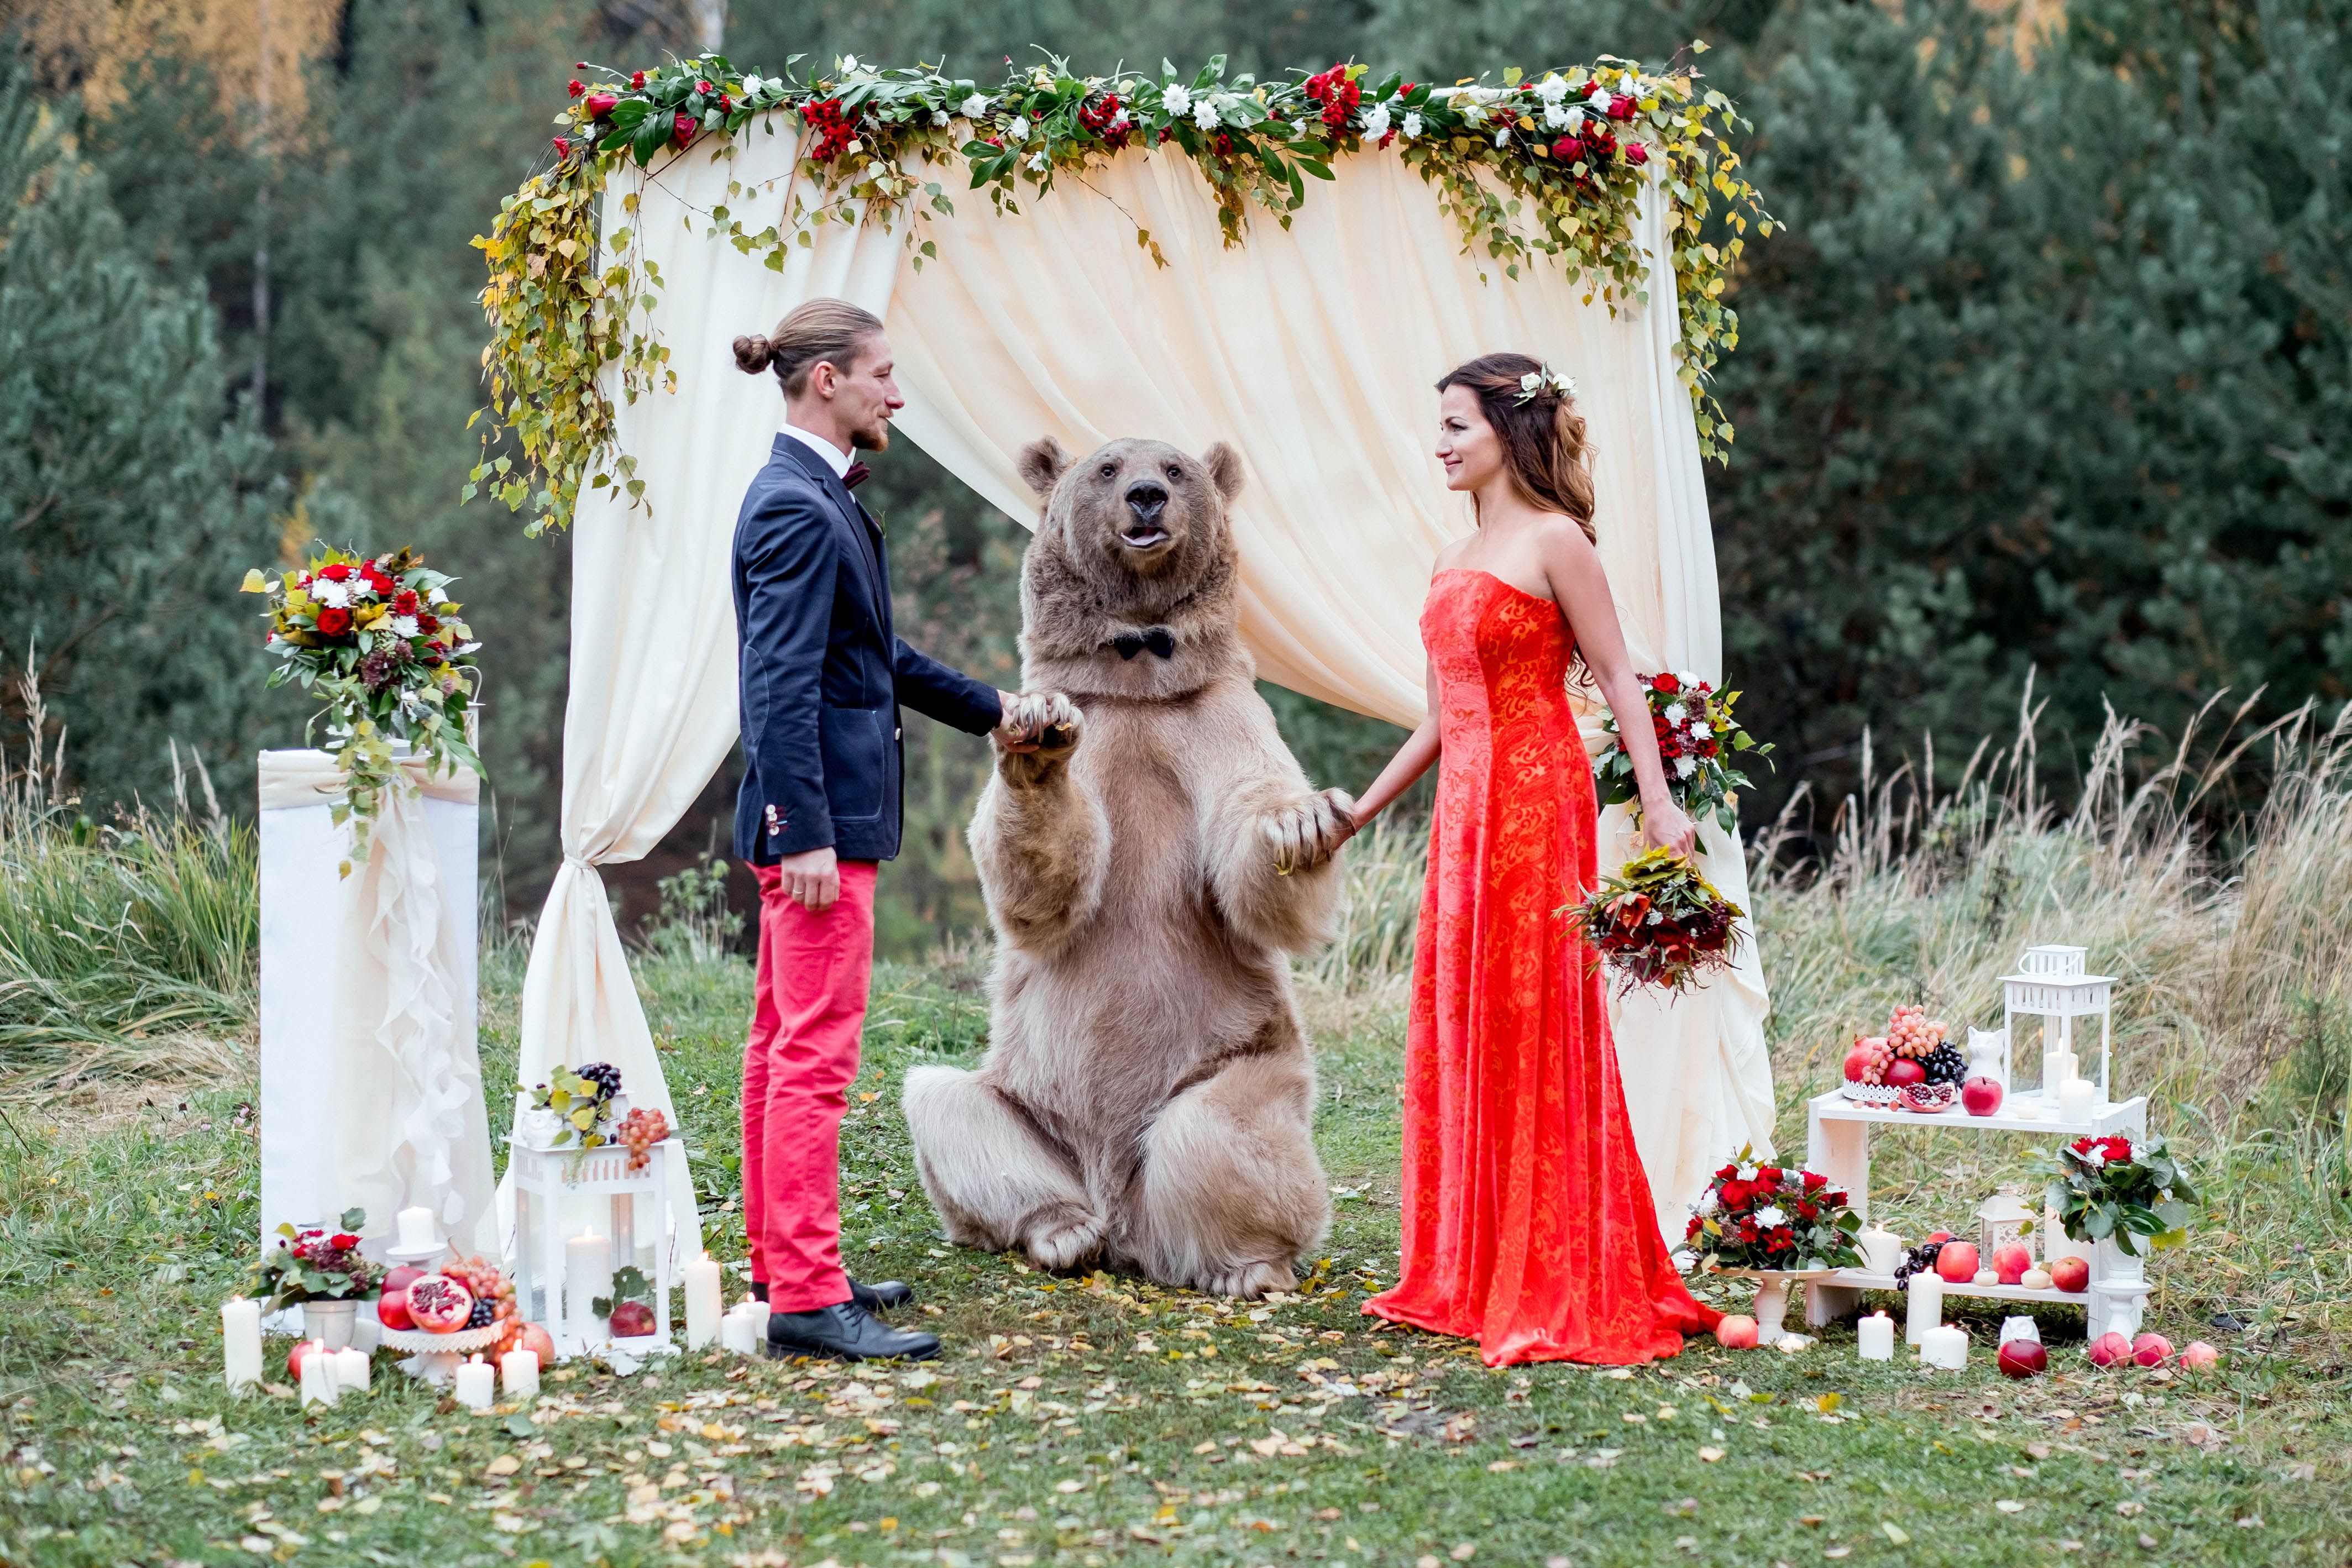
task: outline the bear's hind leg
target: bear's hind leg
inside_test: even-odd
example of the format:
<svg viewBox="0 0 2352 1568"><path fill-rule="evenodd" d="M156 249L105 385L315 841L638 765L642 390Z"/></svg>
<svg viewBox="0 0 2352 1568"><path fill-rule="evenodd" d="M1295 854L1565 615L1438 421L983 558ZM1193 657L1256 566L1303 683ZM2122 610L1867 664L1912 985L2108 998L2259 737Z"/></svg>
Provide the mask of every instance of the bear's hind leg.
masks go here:
<svg viewBox="0 0 2352 1568"><path fill-rule="evenodd" d="M994 1252L1019 1245L1040 1268L1067 1270L1097 1251L1104 1226L1070 1158L975 1074L949 1066L914 1067L907 1075L902 1099L920 1179L952 1242Z"/></svg>
<svg viewBox="0 0 2352 1568"><path fill-rule="evenodd" d="M1144 1160L1127 1229L1127 1249L1149 1278L1215 1294L1250 1298L1293 1284L1297 1259L1318 1244L1329 1225L1328 1189L1311 1143L1312 1075L1301 1056L1281 1052L1240 1059L1175 1097L1162 1110L1144 1139Z"/></svg>

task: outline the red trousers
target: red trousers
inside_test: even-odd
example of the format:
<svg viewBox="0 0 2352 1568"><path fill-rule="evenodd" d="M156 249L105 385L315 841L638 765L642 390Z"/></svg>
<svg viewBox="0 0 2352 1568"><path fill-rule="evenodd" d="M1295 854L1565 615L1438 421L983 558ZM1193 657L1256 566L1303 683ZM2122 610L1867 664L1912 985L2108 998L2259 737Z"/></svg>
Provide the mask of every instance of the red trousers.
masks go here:
<svg viewBox="0 0 2352 1568"><path fill-rule="evenodd" d="M840 898L822 913L813 913L784 894L775 867L753 867L762 893L753 1018L745 1054L741 1106L743 1142L742 1186L753 1281L766 1283L772 1312L808 1311L845 1301L851 1294L839 1253L838 1137L848 1087L856 1075L872 963L876 862L842 862Z"/></svg>

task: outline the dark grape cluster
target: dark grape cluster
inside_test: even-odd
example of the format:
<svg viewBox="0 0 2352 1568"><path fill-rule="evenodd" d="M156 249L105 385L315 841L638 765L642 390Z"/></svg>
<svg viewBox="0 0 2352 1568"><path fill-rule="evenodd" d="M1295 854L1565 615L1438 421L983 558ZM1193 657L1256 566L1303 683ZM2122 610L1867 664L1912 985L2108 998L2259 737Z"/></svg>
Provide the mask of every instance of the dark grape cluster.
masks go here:
<svg viewBox="0 0 2352 1568"><path fill-rule="evenodd" d="M497 1312L495 1301L478 1297L474 1301L466 1328L471 1330L489 1327L496 1320Z"/></svg>
<svg viewBox="0 0 2352 1568"><path fill-rule="evenodd" d="M609 1101L621 1091L622 1078L620 1070L609 1064L600 1062L584 1065L577 1070L577 1076L599 1085L601 1100Z"/></svg>
<svg viewBox="0 0 2352 1568"><path fill-rule="evenodd" d="M1953 1043L1947 1040L1937 1045L1922 1061L1927 1082L1959 1084L1966 1078L1966 1060Z"/></svg>
<svg viewBox="0 0 2352 1568"><path fill-rule="evenodd" d="M1944 1243L1939 1241L1925 1243L1909 1249L1905 1259L1896 1268L1894 1274L1895 1284L1899 1288L1903 1287L1912 1274L1932 1270Z"/></svg>

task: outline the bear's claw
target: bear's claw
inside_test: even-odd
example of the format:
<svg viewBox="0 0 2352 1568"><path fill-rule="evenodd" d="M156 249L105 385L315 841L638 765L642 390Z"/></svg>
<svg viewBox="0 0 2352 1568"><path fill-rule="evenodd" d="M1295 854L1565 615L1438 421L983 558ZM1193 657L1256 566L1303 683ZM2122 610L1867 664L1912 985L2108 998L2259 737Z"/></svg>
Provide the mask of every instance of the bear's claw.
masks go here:
<svg viewBox="0 0 2352 1568"><path fill-rule="evenodd" d="M1023 1244L1033 1263L1050 1271L1068 1270L1095 1253L1101 1244L1103 1227L1100 1218L1082 1210L1062 1209L1033 1225Z"/></svg>
<svg viewBox="0 0 2352 1568"><path fill-rule="evenodd" d="M1286 1290L1297 1282L1296 1275L1288 1264L1275 1262L1253 1262L1239 1265L1204 1278L1199 1285L1203 1293L1242 1299L1256 1299L1274 1290Z"/></svg>
<svg viewBox="0 0 2352 1568"><path fill-rule="evenodd" d="M1274 853L1276 869L1286 874L1293 871L1311 870L1332 859L1353 832L1352 799L1344 791L1333 789L1315 792L1265 818L1261 829Z"/></svg>

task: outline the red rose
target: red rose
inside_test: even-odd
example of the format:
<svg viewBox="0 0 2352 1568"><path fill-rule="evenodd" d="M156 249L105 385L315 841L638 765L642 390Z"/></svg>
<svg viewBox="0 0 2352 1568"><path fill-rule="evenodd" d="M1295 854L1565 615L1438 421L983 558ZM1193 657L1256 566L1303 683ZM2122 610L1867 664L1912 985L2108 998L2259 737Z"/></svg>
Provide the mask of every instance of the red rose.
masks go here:
<svg viewBox="0 0 2352 1568"><path fill-rule="evenodd" d="M437 618L427 612L420 612L417 617L417 623L420 632L429 635L440 630L440 623Z"/></svg>
<svg viewBox="0 0 2352 1568"><path fill-rule="evenodd" d="M415 591L403 589L393 598L392 608L395 614L413 615L418 612L420 601Z"/></svg>
<svg viewBox="0 0 2352 1568"><path fill-rule="evenodd" d="M707 80L698 80L695 89L697 92L705 95L710 94L714 89L712 84Z"/></svg>
<svg viewBox="0 0 2352 1568"><path fill-rule="evenodd" d="M1827 1179L1824 1176L1808 1170L1801 1173L1804 1186L1809 1191L1817 1191L1827 1185Z"/></svg>
<svg viewBox="0 0 2352 1568"><path fill-rule="evenodd" d="M674 115L673 139L681 149L690 142L697 131L697 122L693 117L683 111L678 111Z"/></svg>
<svg viewBox="0 0 2352 1568"><path fill-rule="evenodd" d="M1645 144L1635 140L1625 144L1623 153L1626 162L1633 165L1639 166L1645 164L1647 160L1647 153Z"/></svg>
<svg viewBox="0 0 2352 1568"><path fill-rule="evenodd" d="M582 96L584 89L583 82L575 78L568 82L568 93L571 98L577 99Z"/></svg>
<svg viewBox="0 0 2352 1568"><path fill-rule="evenodd" d="M1716 1176L1718 1180L1728 1180L1735 1176L1737 1172L1737 1164L1727 1164L1717 1172Z"/></svg>
<svg viewBox="0 0 2352 1568"><path fill-rule="evenodd" d="M721 114L730 113L733 106L730 95L722 91L719 96L718 102Z"/></svg>
<svg viewBox="0 0 2352 1568"><path fill-rule="evenodd" d="M1685 1235L1686 1240L1695 1239L1703 1230L1703 1220L1695 1215L1687 1224Z"/></svg>
<svg viewBox="0 0 2352 1568"><path fill-rule="evenodd" d="M1726 1182L1721 1190L1722 1202L1727 1208L1737 1208L1746 1204L1753 1194L1750 1185L1735 1179Z"/></svg>
<svg viewBox="0 0 2352 1568"><path fill-rule="evenodd" d="M600 91L590 94L585 100L585 106L592 117L600 119L609 115L617 105L617 96L611 91Z"/></svg>
<svg viewBox="0 0 2352 1568"><path fill-rule="evenodd" d="M1817 1218L1818 1210L1816 1205L1808 1199L1799 1198L1794 1206L1800 1218L1810 1222Z"/></svg>
<svg viewBox="0 0 2352 1568"><path fill-rule="evenodd" d="M551 144L559 158L568 157L571 150L568 139L562 136L551 137Z"/></svg>
<svg viewBox="0 0 2352 1568"><path fill-rule="evenodd" d="M349 610L336 607L330 607L320 610L317 619L317 629L320 634L332 637L346 634L351 629L352 618Z"/></svg>
<svg viewBox="0 0 2352 1568"><path fill-rule="evenodd" d="M645 87L646 78L645 72L641 69L633 73L630 82L631 89L641 89Z"/></svg>
<svg viewBox="0 0 2352 1568"><path fill-rule="evenodd" d="M1608 111L1611 118L1621 120L1632 118L1637 108L1636 100L1631 95L1618 94L1612 99Z"/></svg>
<svg viewBox="0 0 2352 1568"><path fill-rule="evenodd" d="M1767 1187L1777 1187L1782 1180L1782 1173L1779 1167L1765 1166L1759 1168L1758 1177L1759 1184Z"/></svg>
<svg viewBox="0 0 2352 1568"><path fill-rule="evenodd" d="M1652 678L1651 685L1653 690L1671 695L1678 693L1681 689L1677 677L1670 673L1661 673Z"/></svg>
<svg viewBox="0 0 2352 1568"><path fill-rule="evenodd" d="M336 581L346 581L352 576L353 569L347 562L333 562L320 570L316 576L328 580Z"/></svg>
<svg viewBox="0 0 2352 1568"><path fill-rule="evenodd" d="M1552 156L1564 162L1572 162L1580 155L1580 144L1574 137L1563 136L1552 144L1550 150Z"/></svg>
<svg viewBox="0 0 2352 1568"><path fill-rule="evenodd" d="M332 1246L340 1249L349 1250L359 1246L361 1238L350 1233L338 1233L331 1239Z"/></svg>

